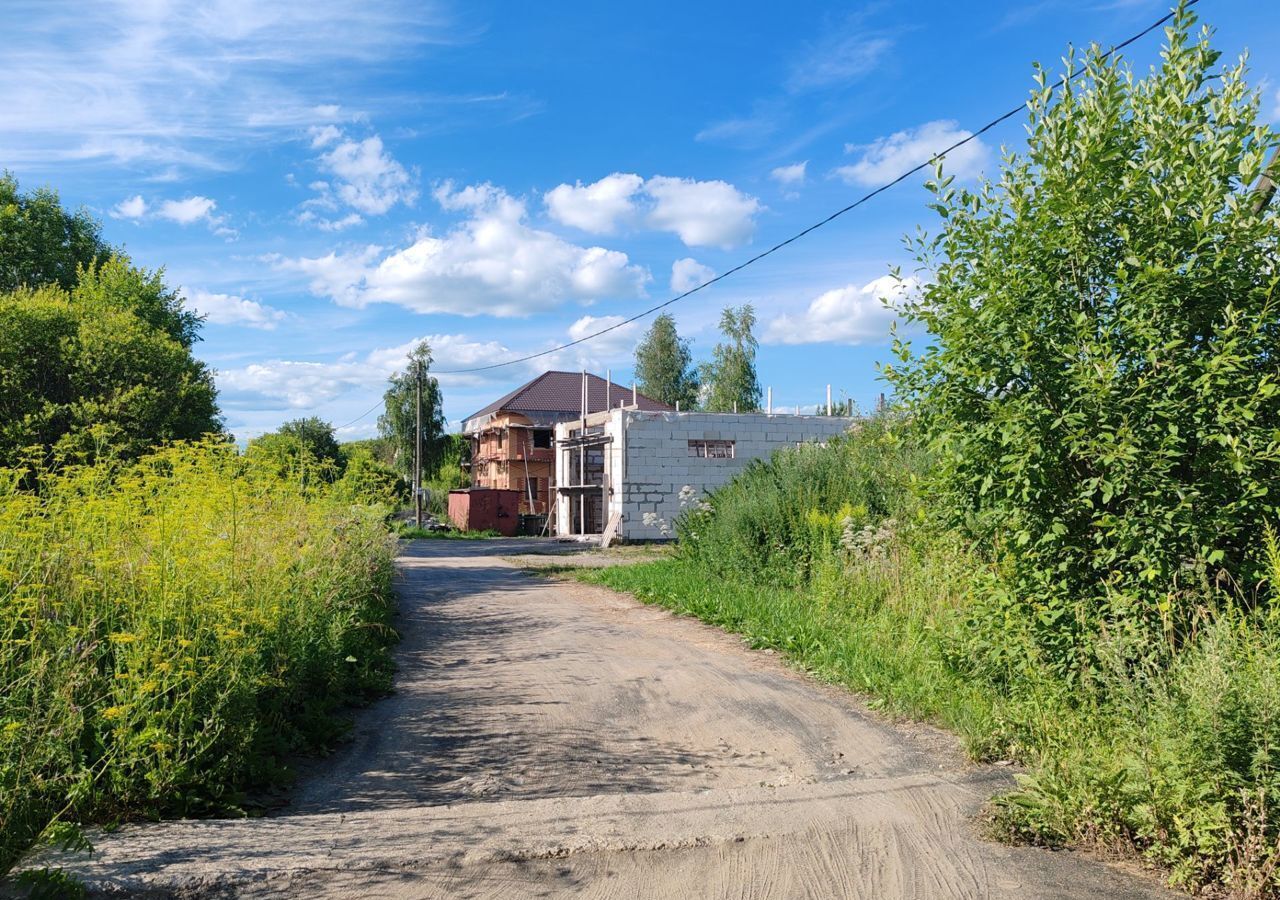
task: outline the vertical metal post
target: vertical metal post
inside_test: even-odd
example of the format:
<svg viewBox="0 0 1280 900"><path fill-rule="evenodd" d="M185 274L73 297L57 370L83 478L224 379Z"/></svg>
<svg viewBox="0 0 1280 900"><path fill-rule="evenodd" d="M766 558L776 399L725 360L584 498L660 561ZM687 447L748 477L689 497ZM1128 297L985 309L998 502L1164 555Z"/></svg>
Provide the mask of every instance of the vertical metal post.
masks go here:
<svg viewBox="0 0 1280 900"><path fill-rule="evenodd" d="M833 413L831 385L827 383L826 390L826 404L827 416L832 416Z"/></svg>

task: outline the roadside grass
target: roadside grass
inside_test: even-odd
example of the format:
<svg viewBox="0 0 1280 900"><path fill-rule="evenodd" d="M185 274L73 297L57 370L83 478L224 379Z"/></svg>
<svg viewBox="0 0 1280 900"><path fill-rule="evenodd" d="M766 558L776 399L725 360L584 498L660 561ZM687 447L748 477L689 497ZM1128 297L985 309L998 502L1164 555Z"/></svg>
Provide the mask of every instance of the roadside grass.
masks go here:
<svg viewBox="0 0 1280 900"><path fill-rule="evenodd" d="M423 539L446 540L481 540L502 537L500 533L491 529L476 531L463 531L455 529L437 530L422 528L403 522L397 522L393 528L394 534L401 539L412 540Z"/></svg>
<svg viewBox="0 0 1280 900"><path fill-rule="evenodd" d="M74 840L78 825L157 817L245 813L253 791L287 782L289 756L329 745L344 732L341 707L381 694L390 686L390 581L395 544L383 526L384 509L342 502L256 465L227 443L170 446L124 468L108 463L53 472L0 470L0 755L0 874L37 839Z"/></svg>

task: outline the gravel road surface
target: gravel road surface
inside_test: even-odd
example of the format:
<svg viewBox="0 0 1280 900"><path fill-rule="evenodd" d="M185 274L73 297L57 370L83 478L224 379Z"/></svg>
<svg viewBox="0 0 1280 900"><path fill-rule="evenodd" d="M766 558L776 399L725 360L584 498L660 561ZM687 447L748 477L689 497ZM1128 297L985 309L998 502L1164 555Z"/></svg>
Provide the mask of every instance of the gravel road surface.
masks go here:
<svg viewBox="0 0 1280 900"><path fill-rule="evenodd" d="M308 766L288 805L267 818L144 823L97 836L91 859L47 855L32 862L64 864L88 883L94 895L199 898L505 898L532 897L650 898L1150 898L1174 896L1147 879L1079 854L1007 847L983 840L972 822L985 800L1011 783L1006 769L968 765L948 736L928 727L892 725L866 710L854 696L814 683L722 632L603 589L528 575L506 558L566 549L551 542L426 540L407 544L399 563L400 620L396 693L358 715L353 740L333 756Z"/></svg>

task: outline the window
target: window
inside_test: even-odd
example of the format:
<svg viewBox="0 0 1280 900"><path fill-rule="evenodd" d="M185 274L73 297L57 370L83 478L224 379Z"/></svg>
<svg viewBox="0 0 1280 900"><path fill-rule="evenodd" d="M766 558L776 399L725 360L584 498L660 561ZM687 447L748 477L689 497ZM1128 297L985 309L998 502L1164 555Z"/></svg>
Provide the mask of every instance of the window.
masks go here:
<svg viewBox="0 0 1280 900"><path fill-rule="evenodd" d="M552 432L548 429L535 429L533 432L533 447L536 449L549 449L552 445Z"/></svg>
<svg viewBox="0 0 1280 900"><path fill-rule="evenodd" d="M731 440L688 440L688 455L692 457L719 459L734 459L735 442Z"/></svg>

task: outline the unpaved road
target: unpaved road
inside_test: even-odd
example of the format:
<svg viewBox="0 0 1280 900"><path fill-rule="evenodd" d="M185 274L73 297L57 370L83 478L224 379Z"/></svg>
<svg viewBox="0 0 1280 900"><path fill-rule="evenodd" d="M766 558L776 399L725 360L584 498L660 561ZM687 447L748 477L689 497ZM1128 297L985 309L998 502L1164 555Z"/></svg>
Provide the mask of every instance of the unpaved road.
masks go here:
<svg viewBox="0 0 1280 900"><path fill-rule="evenodd" d="M419 541L409 546L400 561L401 642L396 694L359 715L354 741L304 775L289 806L268 819L173 822L131 826L96 839L97 852L89 862L61 859L98 893L144 896L280 898L444 898L593 897L632 898L1169 897L1153 883L1075 854L1004 847L979 839L971 820L986 798L1009 783L1005 770L964 764L950 740L930 729L892 727L862 709L854 698L808 681L726 634L604 590L527 576L502 556L552 546L522 542Z"/></svg>

